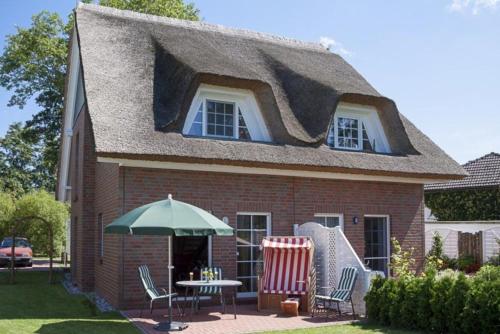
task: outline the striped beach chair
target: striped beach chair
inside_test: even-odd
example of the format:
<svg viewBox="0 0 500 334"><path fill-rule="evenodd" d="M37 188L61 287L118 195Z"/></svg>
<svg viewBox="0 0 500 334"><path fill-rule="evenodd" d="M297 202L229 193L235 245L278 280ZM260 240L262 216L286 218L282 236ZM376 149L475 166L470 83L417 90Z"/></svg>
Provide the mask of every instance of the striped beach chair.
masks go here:
<svg viewBox="0 0 500 334"><path fill-rule="evenodd" d="M312 313L313 318L315 314L315 311L320 307L326 311L326 316L328 319L328 309L332 309L331 306L332 303L336 303L339 315L341 316L340 303L345 302L350 302L352 309L353 317L355 317L355 313L352 299L352 295L355 285L358 274L358 269L355 267L344 267L342 271L340 280L336 289L334 288L329 294L325 295L315 295L315 304ZM327 287L323 289L332 289L331 287Z"/></svg>
<svg viewBox="0 0 500 334"><path fill-rule="evenodd" d="M280 302L291 296L295 297L299 296L301 299L302 310L308 312L311 306L309 295L313 293L311 284L314 280L310 279L313 272L313 263L314 245L311 238L307 237L265 237L260 245L263 252L263 268L262 277L259 276L258 309L273 307L278 307ZM270 298L274 295L280 298Z"/></svg>
<svg viewBox="0 0 500 334"><path fill-rule="evenodd" d="M154 282L150 274L149 269L147 265L142 265L138 267L139 275L145 291L144 299L146 304L149 302L150 313L152 313L155 301L166 300L170 297L166 289L159 289L163 292L161 294L156 287ZM175 299L179 313L182 314L177 298L178 294L174 292L171 295L172 299ZM140 312L140 317L142 317L144 306Z"/></svg>

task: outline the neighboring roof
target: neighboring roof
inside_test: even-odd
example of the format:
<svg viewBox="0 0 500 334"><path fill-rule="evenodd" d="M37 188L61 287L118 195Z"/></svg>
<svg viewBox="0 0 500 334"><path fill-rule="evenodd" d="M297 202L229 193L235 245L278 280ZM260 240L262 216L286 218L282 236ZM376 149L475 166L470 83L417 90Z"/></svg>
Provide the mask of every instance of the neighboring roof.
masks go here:
<svg viewBox="0 0 500 334"><path fill-rule="evenodd" d="M493 152L474 160L470 161L463 165L463 168L470 174L461 180L457 180L445 183L437 183L424 186L426 191L456 190L463 189L494 187L500 187L500 154Z"/></svg>
<svg viewBox="0 0 500 334"><path fill-rule="evenodd" d="M76 11L76 25L81 56L88 110L93 128L96 152L100 156L155 160L183 161L265 166L275 168L314 169L345 171L353 173L394 174L455 179L465 175L463 169L399 113L393 101L381 96L364 78L339 56L326 50L318 44L302 42L279 37L203 23L159 17L81 3ZM187 137L182 135L182 128L192 97L201 82L250 89L255 93L273 140L273 144ZM376 106L393 153L389 155L333 150L324 144L329 125L337 105L340 101Z"/></svg>

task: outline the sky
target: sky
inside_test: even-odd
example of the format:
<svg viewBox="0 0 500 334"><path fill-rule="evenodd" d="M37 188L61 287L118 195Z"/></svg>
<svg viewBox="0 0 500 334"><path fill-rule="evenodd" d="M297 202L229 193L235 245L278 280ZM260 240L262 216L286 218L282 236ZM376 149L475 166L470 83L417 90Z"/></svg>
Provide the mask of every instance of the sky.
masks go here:
<svg viewBox="0 0 500 334"><path fill-rule="evenodd" d="M250 1L218 0L194 0L205 22L246 29L324 44L343 57L356 69L383 95L395 101L400 111L446 152L461 164L493 151L500 152L500 0L416 0L412 1L388 0L346 0L342 1L322 0L254 0ZM65 18L75 4L75 0L0 0L0 50L4 48L6 35L15 33L16 26L27 26L30 22L30 17L44 9L58 12ZM11 122L28 120L37 109L32 103L21 111L16 108L6 107L10 94L0 87L0 136L4 135Z"/></svg>

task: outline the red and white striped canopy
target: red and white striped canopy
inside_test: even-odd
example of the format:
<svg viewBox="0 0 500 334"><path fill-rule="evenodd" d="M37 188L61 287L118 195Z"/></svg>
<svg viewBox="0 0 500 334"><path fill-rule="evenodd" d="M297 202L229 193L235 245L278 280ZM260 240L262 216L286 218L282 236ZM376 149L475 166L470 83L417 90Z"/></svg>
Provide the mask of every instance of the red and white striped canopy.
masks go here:
<svg viewBox="0 0 500 334"><path fill-rule="evenodd" d="M314 245L310 237L265 237L260 245L263 250L264 269L263 276L262 292L276 294L305 294L309 288L306 283L310 274L314 249Z"/></svg>

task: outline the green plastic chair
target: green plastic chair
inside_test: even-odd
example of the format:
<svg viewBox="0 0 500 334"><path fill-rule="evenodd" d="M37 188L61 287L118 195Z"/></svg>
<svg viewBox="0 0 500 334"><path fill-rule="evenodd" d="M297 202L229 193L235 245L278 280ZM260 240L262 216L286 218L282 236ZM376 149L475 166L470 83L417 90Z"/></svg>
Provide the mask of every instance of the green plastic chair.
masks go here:
<svg viewBox="0 0 500 334"><path fill-rule="evenodd" d="M326 295L315 295L315 304L312 311L312 318L315 314L315 311L321 303L324 310L331 309L331 304L336 302L339 315L341 315L340 307L340 303L345 302L350 302L352 307L353 317L355 317L355 312L352 299L352 293L353 293L358 274L358 269L355 267L346 267L342 269L341 277L337 288L333 288L330 294ZM330 287L326 287L326 289L331 289ZM326 316L328 319L328 310Z"/></svg>
<svg viewBox="0 0 500 334"><path fill-rule="evenodd" d="M169 295L166 289L161 288L162 293L160 293L156 287L154 282L150 274L149 269L147 265L142 265L138 267L139 275L145 291L145 297L144 295L145 303L144 307L149 301L150 314L152 313L155 301L166 300L171 296L175 301L180 315L182 315L181 309L178 302L178 295L174 292ZM142 317L143 309L146 307L141 308L140 317Z"/></svg>

